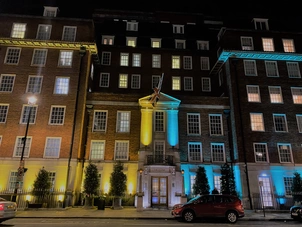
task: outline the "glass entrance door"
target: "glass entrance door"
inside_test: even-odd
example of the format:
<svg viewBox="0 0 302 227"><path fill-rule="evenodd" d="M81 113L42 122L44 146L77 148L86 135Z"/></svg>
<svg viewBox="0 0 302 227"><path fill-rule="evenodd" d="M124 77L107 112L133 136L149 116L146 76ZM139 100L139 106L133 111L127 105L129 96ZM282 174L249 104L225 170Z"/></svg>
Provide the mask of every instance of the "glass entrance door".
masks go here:
<svg viewBox="0 0 302 227"><path fill-rule="evenodd" d="M161 206L167 206L167 177L152 177L152 190L151 205L152 207Z"/></svg>

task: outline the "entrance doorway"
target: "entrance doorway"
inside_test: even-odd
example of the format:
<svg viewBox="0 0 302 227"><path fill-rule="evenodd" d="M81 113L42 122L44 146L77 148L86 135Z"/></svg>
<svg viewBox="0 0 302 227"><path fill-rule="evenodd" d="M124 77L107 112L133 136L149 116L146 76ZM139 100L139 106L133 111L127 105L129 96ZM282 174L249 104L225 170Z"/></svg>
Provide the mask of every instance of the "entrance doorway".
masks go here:
<svg viewBox="0 0 302 227"><path fill-rule="evenodd" d="M167 206L168 203L167 198L167 177L152 177L152 183L151 202L151 206L154 207Z"/></svg>

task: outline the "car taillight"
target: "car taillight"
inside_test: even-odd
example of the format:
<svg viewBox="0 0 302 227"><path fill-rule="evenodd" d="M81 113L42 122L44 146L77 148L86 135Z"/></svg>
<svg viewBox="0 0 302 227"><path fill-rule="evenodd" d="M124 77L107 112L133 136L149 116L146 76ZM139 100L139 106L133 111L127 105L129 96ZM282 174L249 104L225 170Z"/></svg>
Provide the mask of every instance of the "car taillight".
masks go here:
<svg viewBox="0 0 302 227"><path fill-rule="evenodd" d="M0 211L4 210L4 204L0 204Z"/></svg>

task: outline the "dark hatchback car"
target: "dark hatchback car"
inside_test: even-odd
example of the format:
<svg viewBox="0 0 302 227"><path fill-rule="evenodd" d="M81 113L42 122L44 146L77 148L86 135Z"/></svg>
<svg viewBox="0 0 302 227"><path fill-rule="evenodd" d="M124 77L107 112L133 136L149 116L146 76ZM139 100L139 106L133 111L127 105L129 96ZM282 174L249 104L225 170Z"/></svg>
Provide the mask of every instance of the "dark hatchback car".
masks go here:
<svg viewBox="0 0 302 227"><path fill-rule="evenodd" d="M230 223L236 223L238 219L245 216L243 205L241 201L238 197L231 195L200 195L195 197L186 203L182 204L175 204L172 209L171 213L176 219L180 219L188 222L192 222L198 218L225 218L226 221Z"/></svg>
<svg viewBox="0 0 302 227"><path fill-rule="evenodd" d="M302 205L295 205L290 208L290 213L291 217L293 220L302 221Z"/></svg>

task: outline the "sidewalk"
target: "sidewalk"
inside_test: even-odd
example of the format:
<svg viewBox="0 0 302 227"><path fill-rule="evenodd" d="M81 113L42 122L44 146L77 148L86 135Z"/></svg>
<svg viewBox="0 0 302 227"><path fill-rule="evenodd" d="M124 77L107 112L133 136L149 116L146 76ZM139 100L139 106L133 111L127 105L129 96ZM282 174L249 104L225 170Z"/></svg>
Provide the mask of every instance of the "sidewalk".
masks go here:
<svg viewBox="0 0 302 227"><path fill-rule="evenodd" d="M100 219L104 218L111 219L168 219L174 219L172 215L170 210L150 209L138 212L135 207L125 207L120 210L114 210L108 207L103 210L98 210L97 208L87 209L80 207L73 207L75 208L55 209L35 209L21 210L17 211L16 218L93 218ZM238 220L261 221L293 221L290 216L289 211L265 211L265 213L261 210L257 211L253 210L245 210L245 217Z"/></svg>

